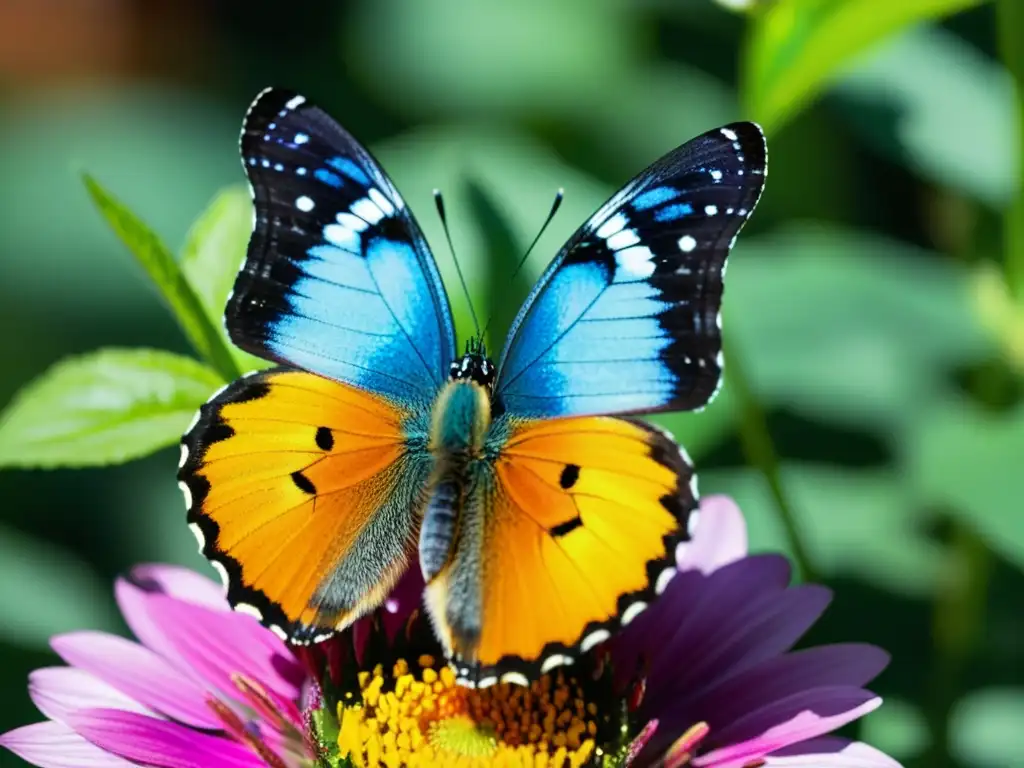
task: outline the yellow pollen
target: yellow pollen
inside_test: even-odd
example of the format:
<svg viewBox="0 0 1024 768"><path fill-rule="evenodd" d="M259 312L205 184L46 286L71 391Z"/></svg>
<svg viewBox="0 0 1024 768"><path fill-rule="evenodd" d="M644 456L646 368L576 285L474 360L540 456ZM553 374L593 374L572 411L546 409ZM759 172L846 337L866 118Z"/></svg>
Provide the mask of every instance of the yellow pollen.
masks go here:
<svg viewBox="0 0 1024 768"><path fill-rule="evenodd" d="M432 657L417 659L422 671L414 675L405 660L398 661L387 679L380 667L359 674L360 691L356 698L339 703L339 755L359 768L436 766L458 768L519 767L580 768L595 755L596 707L584 700L581 688L561 672L540 678L528 687L500 683L484 689L469 689L456 684L454 673L447 667L435 669Z"/></svg>

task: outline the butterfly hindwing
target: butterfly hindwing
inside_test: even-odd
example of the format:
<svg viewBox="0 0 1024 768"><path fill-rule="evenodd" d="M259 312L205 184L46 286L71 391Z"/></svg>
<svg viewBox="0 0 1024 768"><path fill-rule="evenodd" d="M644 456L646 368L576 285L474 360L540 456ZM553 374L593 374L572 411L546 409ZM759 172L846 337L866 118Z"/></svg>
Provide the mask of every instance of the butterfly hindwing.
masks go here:
<svg viewBox="0 0 1024 768"><path fill-rule="evenodd" d="M462 675L485 685L507 676L507 680L529 679L594 647L627 623L662 590L674 571L676 543L686 538L696 499L691 462L664 433L644 423L610 417L587 417L542 421L512 422L498 459L475 478L475 501L462 510L461 532L446 570L428 586L427 595L442 640L454 654ZM460 647L460 637L470 636L476 647Z"/></svg>
<svg viewBox="0 0 1024 768"><path fill-rule="evenodd" d="M237 279L225 316L231 339L246 351L409 402L429 400L444 380L455 351L454 331L446 295L436 266L420 230L392 182L367 151L319 107L294 92L270 88L257 97L246 116L241 139L242 160L254 194L255 220L246 260Z"/></svg>
<svg viewBox="0 0 1024 768"><path fill-rule="evenodd" d="M754 123L736 123L699 136L656 162L615 195L574 234L535 286L512 327L499 368L495 395L510 413L531 417L552 417L606 413L642 413L700 408L714 395L721 377L721 343L719 315L726 258L737 234L757 203L765 180L766 152L762 131Z"/></svg>
<svg viewBox="0 0 1024 768"><path fill-rule="evenodd" d="M232 606L255 614L287 639L304 643L346 625L381 602L406 566L418 523L413 519L426 478L425 462L408 449L402 427L406 413L394 401L302 371L275 369L241 378L202 407L196 423L184 438L179 478L189 506L188 519L205 555L223 574Z"/></svg>

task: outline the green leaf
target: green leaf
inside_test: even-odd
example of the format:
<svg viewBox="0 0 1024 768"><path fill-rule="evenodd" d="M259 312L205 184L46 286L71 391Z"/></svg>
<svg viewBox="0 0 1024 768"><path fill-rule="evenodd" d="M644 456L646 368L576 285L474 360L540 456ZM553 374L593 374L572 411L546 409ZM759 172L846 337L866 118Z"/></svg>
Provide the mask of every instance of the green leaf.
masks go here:
<svg viewBox="0 0 1024 768"><path fill-rule="evenodd" d="M1009 159L1019 154L1014 147L1018 125L1013 108L1013 83L1005 70L995 61L958 36L941 28L921 27L886 42L837 80L835 90L845 123L860 132L875 148L896 162L910 165L916 172L937 183L953 187L989 205L1000 207L1010 199L1017 185L1018 166Z"/></svg>
<svg viewBox="0 0 1024 768"><path fill-rule="evenodd" d="M888 470L860 470L821 465L786 463L780 468L781 481L813 563L826 577L855 574L889 591L914 596L929 596L942 584L941 573L946 564L943 548L926 538L913 494L899 475ZM743 510L748 526L751 552L781 551L790 554L787 539L762 475L751 469L699 472L701 494L724 493L733 497Z"/></svg>
<svg viewBox="0 0 1024 768"><path fill-rule="evenodd" d="M224 344L231 352L239 368L244 371L265 367L267 363L235 347L228 338L222 321L227 300L245 256L252 229L253 205L249 191L243 186L231 186L220 191L190 229L181 253L181 270L194 291L211 323L215 325Z"/></svg>
<svg viewBox="0 0 1024 768"><path fill-rule="evenodd" d="M995 551L1024 570L1024 515L1020 514L1024 490L1024 476L1019 469L1024 450L1024 407L1008 413L985 413L969 402L957 399L949 401L907 437L905 450L910 468L910 481L924 503L941 505L960 517Z"/></svg>
<svg viewBox="0 0 1024 768"><path fill-rule="evenodd" d="M950 717L949 729L950 753L959 764L988 768L1003 768L1019 764L1021 756L1024 752L1024 730L1021 726L1024 721L1024 688L1007 686L991 687L971 692L957 703Z"/></svg>
<svg viewBox="0 0 1024 768"><path fill-rule="evenodd" d="M760 121L769 133L776 132L829 84L830 80L856 57L887 36L918 22L941 17L980 4L981 0L776 0L755 17L746 64L746 96L750 117Z"/></svg>
<svg viewBox="0 0 1024 768"><path fill-rule="evenodd" d="M488 324L490 330L488 342L492 354L499 354L504 343L507 331L531 288L531 282L522 269L517 270L517 266L525 251L512 231L505 214L497 205L485 188L473 179L466 182L466 192L471 208L483 234L488 261L488 275L484 306L476 309L486 315L480 318L480 324Z"/></svg>
<svg viewBox="0 0 1024 768"><path fill-rule="evenodd" d="M884 237L832 227L796 226L770 236L741 238L731 261L723 304L725 336L743 360L756 395L768 405L788 407L809 416L859 427L876 425L888 432L928 416L930 406L944 393L946 371L951 367L982 360L992 351L993 344L974 316L969 272L950 262L942 261L917 248Z"/></svg>
<svg viewBox="0 0 1024 768"><path fill-rule="evenodd" d="M115 608L111 589L105 586L89 566L53 543L40 541L8 528L0 527L0 612L5 618L0 624L0 638L5 642L28 648L45 648L51 635L74 630L89 629L115 631L121 626Z"/></svg>
<svg viewBox="0 0 1024 768"><path fill-rule="evenodd" d="M217 369L226 380L236 378L240 373L218 330L203 310L200 300L172 255L156 234L122 203L109 193L91 176L83 173L83 181L95 205L113 230L129 249L146 272L170 308L189 341L201 356Z"/></svg>
<svg viewBox="0 0 1024 768"><path fill-rule="evenodd" d="M224 381L216 372L188 357L147 349L107 349L62 361L18 393L0 418L0 466L42 467L103 465L128 461L177 443L195 412Z"/></svg>

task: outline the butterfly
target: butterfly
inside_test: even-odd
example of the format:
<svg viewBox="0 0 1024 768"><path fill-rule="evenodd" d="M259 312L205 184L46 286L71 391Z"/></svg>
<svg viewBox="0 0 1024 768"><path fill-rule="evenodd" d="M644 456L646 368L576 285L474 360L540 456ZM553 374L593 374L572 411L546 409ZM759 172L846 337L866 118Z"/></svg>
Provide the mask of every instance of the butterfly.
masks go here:
<svg viewBox="0 0 1024 768"><path fill-rule="evenodd" d="M671 438L636 415L702 408L716 393L722 374L720 312L726 256L762 193L767 148L759 126L741 121L703 134L662 157L610 199L573 235L546 269L518 313L496 364L476 338L458 356L452 316L439 272L422 232L393 183L367 150L316 104L291 90L267 89L256 98L244 120L240 150L254 198L254 226L246 257L225 310L226 329L236 346L279 365L233 381L205 404L183 439L179 479L202 552L223 575L229 601L291 643L319 642L380 605L408 567L420 568L425 581L424 603L440 642L463 682L482 686L499 681L524 683L605 641L659 595L674 573L675 545L689 537L696 519L697 493L692 463Z"/></svg>

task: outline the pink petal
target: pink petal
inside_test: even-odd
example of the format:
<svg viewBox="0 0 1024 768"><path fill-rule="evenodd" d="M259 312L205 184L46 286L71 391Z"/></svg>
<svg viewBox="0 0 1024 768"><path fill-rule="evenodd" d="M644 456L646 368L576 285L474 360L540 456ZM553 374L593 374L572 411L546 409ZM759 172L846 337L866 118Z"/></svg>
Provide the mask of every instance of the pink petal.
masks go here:
<svg viewBox="0 0 1024 768"><path fill-rule="evenodd" d="M732 499L723 495L713 495L702 498L693 540L681 543L677 549L677 562L679 570L697 570L706 574L747 555L747 530L741 511Z"/></svg>
<svg viewBox="0 0 1024 768"><path fill-rule="evenodd" d="M150 714L150 710L85 670L68 667L50 667L36 670L29 674L29 694L36 707L49 719L65 723L69 713L82 709L101 708L120 709Z"/></svg>
<svg viewBox="0 0 1024 768"><path fill-rule="evenodd" d="M182 675L151 650L123 638L99 632L84 631L57 636L51 639L51 646L67 663L89 672L150 709L194 727L218 729L220 722L206 704L208 694L196 683Z"/></svg>
<svg viewBox="0 0 1024 768"><path fill-rule="evenodd" d="M822 716L808 709L803 710L785 722L770 728L758 736L739 743L718 749L697 758L692 763L697 768L741 768L776 751L793 744L833 731L879 707L883 701L880 697L875 697L857 706L831 715Z"/></svg>
<svg viewBox="0 0 1024 768"><path fill-rule="evenodd" d="M795 754L786 756L767 756L764 768L787 768L804 766L808 768L903 768L900 763L882 752L866 744L859 742L853 742L837 752Z"/></svg>
<svg viewBox="0 0 1024 768"><path fill-rule="evenodd" d="M113 710L95 709L75 713L69 718L71 727L91 742L102 748L135 762L164 768L265 768L264 762L249 748L231 740L192 730L181 725L137 714Z"/></svg>
<svg viewBox="0 0 1024 768"><path fill-rule="evenodd" d="M130 574L130 581L148 591L158 592L187 602L223 610L231 610L220 584L191 570L179 566L156 564L147 564L134 567Z"/></svg>
<svg viewBox="0 0 1024 768"><path fill-rule="evenodd" d="M157 624L163 635L172 645L175 653L216 689L227 695L237 696L233 675L243 675L281 696L293 701L297 700L305 675L301 664L281 640L250 616L234 612L215 610L166 597L153 595L149 599L149 617Z"/></svg>
<svg viewBox="0 0 1024 768"><path fill-rule="evenodd" d="M152 615L155 599L159 607L159 600L166 599L161 591L149 591L124 579L118 579L115 585L115 598L128 625L135 636L143 645L161 656L182 673L196 679L200 679L189 667L187 663L177 652L174 645L165 637L160 624Z"/></svg>
<svg viewBox="0 0 1024 768"><path fill-rule="evenodd" d="M44 768L133 768L136 764L110 753L91 743L65 725L49 721L25 726L0 735L0 745L29 763Z"/></svg>

